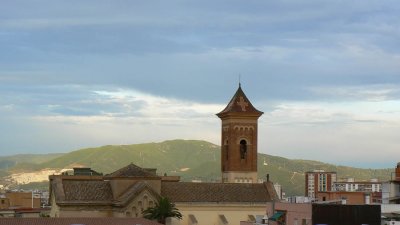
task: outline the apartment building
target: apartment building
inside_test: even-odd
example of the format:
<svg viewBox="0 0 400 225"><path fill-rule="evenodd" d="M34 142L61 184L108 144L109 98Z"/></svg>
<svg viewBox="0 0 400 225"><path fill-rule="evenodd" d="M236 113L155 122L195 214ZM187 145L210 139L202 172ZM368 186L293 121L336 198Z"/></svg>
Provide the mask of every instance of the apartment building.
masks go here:
<svg viewBox="0 0 400 225"><path fill-rule="evenodd" d="M380 182L376 179L372 179L369 181L355 181L354 178L347 178L346 180L340 181L336 181L333 185L333 191L340 191L351 192L355 191L366 192L381 192L382 190L382 182Z"/></svg>
<svg viewBox="0 0 400 225"><path fill-rule="evenodd" d="M336 182L337 177L337 173L335 172L326 172L323 170L313 170L315 171L310 171L305 173L305 196L308 197L313 198L311 199L316 198L318 193L321 192L331 191L333 186L333 183Z"/></svg>

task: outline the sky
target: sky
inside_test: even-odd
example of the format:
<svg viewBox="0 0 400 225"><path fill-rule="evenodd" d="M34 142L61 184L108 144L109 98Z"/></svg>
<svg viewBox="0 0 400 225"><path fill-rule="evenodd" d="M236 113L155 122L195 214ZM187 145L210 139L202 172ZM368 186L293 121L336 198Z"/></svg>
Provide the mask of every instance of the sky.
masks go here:
<svg viewBox="0 0 400 225"><path fill-rule="evenodd" d="M393 168L400 159L400 4L395 0L336 0L332 1L300 0L197 1L185 0L156 1L102 0L71 0L67 1L47 0L1 1L0 14L0 155L67 152L87 147L154 142L175 139L200 139L220 145L221 122L215 114L223 110L238 88L239 76L243 90L256 108L264 112L259 121L258 152L294 159L317 160L333 164L366 168Z"/></svg>

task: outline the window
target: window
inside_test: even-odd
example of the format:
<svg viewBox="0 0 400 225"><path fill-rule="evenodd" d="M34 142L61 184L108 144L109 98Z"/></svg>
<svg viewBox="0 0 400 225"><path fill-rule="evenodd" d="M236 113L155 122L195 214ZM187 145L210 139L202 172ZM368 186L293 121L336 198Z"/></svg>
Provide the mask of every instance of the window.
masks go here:
<svg viewBox="0 0 400 225"><path fill-rule="evenodd" d="M247 142L245 140L241 140L240 143L240 153L241 159L245 159L247 154Z"/></svg>
<svg viewBox="0 0 400 225"><path fill-rule="evenodd" d="M196 215L190 214L189 213L188 219L189 217L190 224L198 224L198 222L195 216Z"/></svg>
<svg viewBox="0 0 400 225"><path fill-rule="evenodd" d="M223 215L219 215L219 218L220 224L229 224L228 220L226 219L225 215L221 214Z"/></svg>
<svg viewBox="0 0 400 225"><path fill-rule="evenodd" d="M5 204L5 200L3 198L1 201L1 204Z"/></svg>
<svg viewBox="0 0 400 225"><path fill-rule="evenodd" d="M143 203L144 202L140 201L138 203L138 209L141 211L145 210L144 209Z"/></svg>
<svg viewBox="0 0 400 225"><path fill-rule="evenodd" d="M144 204L144 208L148 208L148 197L146 194L143 198Z"/></svg>
<svg viewBox="0 0 400 225"><path fill-rule="evenodd" d="M133 215L131 216L135 217L139 217L138 216L137 208L136 207L132 207L132 211Z"/></svg>

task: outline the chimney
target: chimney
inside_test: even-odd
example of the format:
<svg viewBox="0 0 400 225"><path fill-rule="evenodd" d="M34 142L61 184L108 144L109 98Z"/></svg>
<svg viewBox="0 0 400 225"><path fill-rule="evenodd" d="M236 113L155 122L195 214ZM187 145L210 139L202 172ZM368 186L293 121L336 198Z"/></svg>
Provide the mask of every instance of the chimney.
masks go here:
<svg viewBox="0 0 400 225"><path fill-rule="evenodd" d="M400 161L399 163L398 161L397 166L395 170L395 179L396 181L400 181Z"/></svg>

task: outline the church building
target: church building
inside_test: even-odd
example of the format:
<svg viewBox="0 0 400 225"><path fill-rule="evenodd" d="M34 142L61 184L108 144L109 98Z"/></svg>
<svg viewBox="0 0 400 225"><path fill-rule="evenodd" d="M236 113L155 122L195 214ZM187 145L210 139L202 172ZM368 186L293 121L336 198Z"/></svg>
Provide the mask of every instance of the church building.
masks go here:
<svg viewBox="0 0 400 225"><path fill-rule="evenodd" d="M216 115L222 120L221 172L222 176L222 182L216 183L203 183L181 182L179 177L161 176L157 174L155 169L147 169L131 164L112 173L104 176L100 174L54 175L50 176L50 200L52 207L50 213L52 217L142 217L142 211L155 205L160 197L165 197L175 204L183 216L182 220L173 220L168 224L180 225L239 224L239 221L255 221L256 216L264 216L267 202L279 200L272 182L257 183L257 120L263 113L255 109L239 85L238 89L226 108Z"/></svg>

